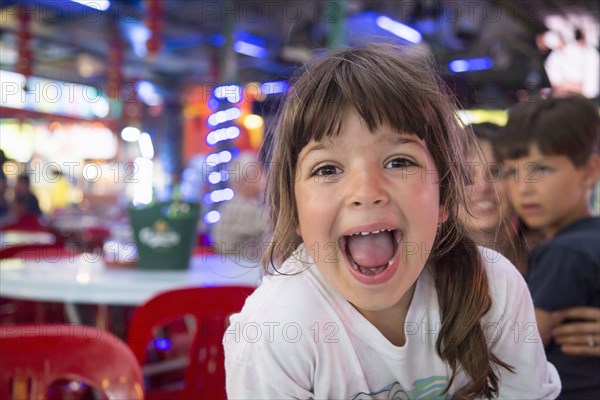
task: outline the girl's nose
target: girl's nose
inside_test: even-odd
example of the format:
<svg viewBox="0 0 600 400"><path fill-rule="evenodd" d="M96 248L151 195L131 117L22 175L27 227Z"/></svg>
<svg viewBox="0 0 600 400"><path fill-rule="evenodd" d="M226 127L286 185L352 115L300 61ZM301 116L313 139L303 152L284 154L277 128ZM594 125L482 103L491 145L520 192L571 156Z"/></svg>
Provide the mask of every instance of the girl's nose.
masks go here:
<svg viewBox="0 0 600 400"><path fill-rule="evenodd" d="M354 207L364 207L386 205L389 201L389 196L385 179L381 172L376 170L376 168L366 169L352 173L349 177L347 190L348 196L348 204Z"/></svg>

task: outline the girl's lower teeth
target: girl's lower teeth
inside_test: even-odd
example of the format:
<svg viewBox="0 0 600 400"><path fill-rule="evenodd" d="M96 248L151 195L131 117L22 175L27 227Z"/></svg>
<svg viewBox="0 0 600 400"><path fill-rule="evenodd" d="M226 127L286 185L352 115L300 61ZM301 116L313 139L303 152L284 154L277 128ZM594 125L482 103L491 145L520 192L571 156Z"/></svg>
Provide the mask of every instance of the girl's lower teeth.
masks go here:
<svg viewBox="0 0 600 400"><path fill-rule="evenodd" d="M365 268L358 265L354 262L352 262L352 266L358 271L363 274L372 276L384 271L388 266L389 264L383 266L372 268Z"/></svg>

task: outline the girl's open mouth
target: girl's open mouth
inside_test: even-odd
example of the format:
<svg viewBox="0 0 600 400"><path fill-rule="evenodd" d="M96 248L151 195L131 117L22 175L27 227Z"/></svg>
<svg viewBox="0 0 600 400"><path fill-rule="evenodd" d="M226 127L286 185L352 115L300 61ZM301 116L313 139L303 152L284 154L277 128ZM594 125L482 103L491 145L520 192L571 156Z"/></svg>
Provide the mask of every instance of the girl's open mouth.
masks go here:
<svg viewBox="0 0 600 400"><path fill-rule="evenodd" d="M388 274L383 275L395 262L398 258L401 235L400 231L396 229L382 229L366 232L358 232L350 235L342 236L340 246L354 274L360 281L370 283L378 283L386 280Z"/></svg>

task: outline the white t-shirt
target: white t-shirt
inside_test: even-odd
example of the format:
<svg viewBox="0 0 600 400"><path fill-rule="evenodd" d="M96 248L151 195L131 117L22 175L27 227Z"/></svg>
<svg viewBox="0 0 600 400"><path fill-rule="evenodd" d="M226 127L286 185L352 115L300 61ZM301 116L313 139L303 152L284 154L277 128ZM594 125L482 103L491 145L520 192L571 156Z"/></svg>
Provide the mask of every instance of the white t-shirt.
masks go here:
<svg viewBox="0 0 600 400"><path fill-rule="evenodd" d="M316 399L391 399L448 398L467 382L466 376L460 373L447 394L443 393L451 371L434 350L440 324L439 307L431 270L426 267L418 280L405 323L406 343L401 348L392 344L349 303L328 285L301 245L279 270L287 275L266 276L260 287L248 298L241 313L233 315L224 339L228 398L233 399L281 399L285 398ZM494 251L482 248L494 306L481 321L492 350L502 360L515 368L515 374L500 368L500 398L515 399L554 399L560 391L560 380L554 367L547 362L537 329L531 297L521 275L509 261Z"/></svg>

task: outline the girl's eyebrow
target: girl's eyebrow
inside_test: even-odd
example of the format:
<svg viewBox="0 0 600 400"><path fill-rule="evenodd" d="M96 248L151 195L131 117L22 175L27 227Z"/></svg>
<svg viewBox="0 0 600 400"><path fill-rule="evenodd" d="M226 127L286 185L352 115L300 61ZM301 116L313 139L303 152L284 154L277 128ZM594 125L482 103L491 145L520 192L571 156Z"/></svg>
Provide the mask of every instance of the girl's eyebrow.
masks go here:
<svg viewBox="0 0 600 400"><path fill-rule="evenodd" d="M386 134L384 139L392 144L415 144L421 148L425 148L425 142L422 140L417 138L416 135L409 133L399 133L401 134L394 133Z"/></svg>
<svg viewBox="0 0 600 400"><path fill-rule="evenodd" d="M301 152L302 153L303 153L299 159L298 162L302 162L304 158L305 158L312 152L322 150L326 150L331 148L335 146L334 145L333 141L329 139L330 140L326 140L307 145Z"/></svg>
<svg viewBox="0 0 600 400"><path fill-rule="evenodd" d="M412 144L417 146L422 149L424 149L425 145L423 141L413 136L416 135L409 133L389 133L384 136L383 140L393 145L404 144ZM335 146L335 140L331 138L325 140L308 145L300 152L303 153L297 162L301 162L312 152L322 150L327 150Z"/></svg>

